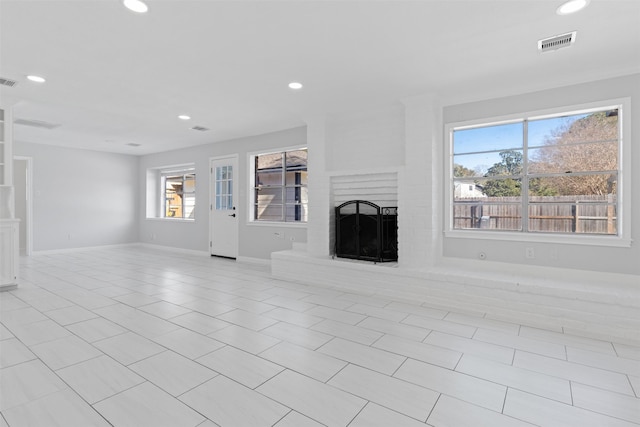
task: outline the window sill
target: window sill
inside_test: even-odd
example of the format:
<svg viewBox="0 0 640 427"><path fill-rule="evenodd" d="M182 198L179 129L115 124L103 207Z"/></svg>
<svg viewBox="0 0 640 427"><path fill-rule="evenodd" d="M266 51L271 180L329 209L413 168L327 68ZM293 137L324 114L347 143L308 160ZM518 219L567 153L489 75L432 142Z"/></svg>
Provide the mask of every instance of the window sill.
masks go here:
<svg viewBox="0 0 640 427"><path fill-rule="evenodd" d="M484 240L493 240L517 242L578 245L612 247L631 247L632 241L630 238L616 236L594 235L566 235L522 233L516 232L469 231L457 230L450 230L444 232L445 238Z"/></svg>
<svg viewBox="0 0 640 427"><path fill-rule="evenodd" d="M150 221L172 222L179 222L194 223L196 219L184 218L168 218L152 217L148 217L144 219Z"/></svg>

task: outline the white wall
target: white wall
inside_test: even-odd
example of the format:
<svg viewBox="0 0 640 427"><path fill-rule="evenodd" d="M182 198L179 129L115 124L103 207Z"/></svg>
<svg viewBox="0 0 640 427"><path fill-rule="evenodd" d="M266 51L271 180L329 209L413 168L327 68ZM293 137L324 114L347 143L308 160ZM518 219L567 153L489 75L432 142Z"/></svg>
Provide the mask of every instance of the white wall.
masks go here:
<svg viewBox="0 0 640 427"><path fill-rule="evenodd" d="M382 108L350 114L335 115L326 119L327 171L337 171L352 172L356 170L363 170L379 168L397 167L404 164L405 147L404 140L404 107L400 105L394 105L387 108Z"/></svg>
<svg viewBox="0 0 640 427"><path fill-rule="evenodd" d="M594 271L640 275L640 247L637 243L640 237L640 159L640 121L636 120L640 111L640 75L634 75L502 98L445 107L443 111L443 119L446 124L470 120L495 117L503 115L619 98L631 97L631 112L626 112L623 120L631 120L631 135L623 135L627 139L623 142L631 147L631 181L624 184L632 189L632 200L623 200L623 203L631 203L631 216L627 219L631 228L631 239L636 242L630 247L612 247L569 244L531 243L470 239L444 238L443 247L443 256L449 257L477 259L479 251L486 253L488 259L504 263L556 267ZM525 255L526 247L534 247L536 259L527 259Z"/></svg>
<svg viewBox="0 0 640 427"><path fill-rule="evenodd" d="M210 158L228 155L238 154L239 168L239 191L237 208L239 224L239 244L238 253L240 258L254 258L268 260L271 252L292 248L292 241L303 243L307 241L306 226L252 224L247 220L248 206L249 153L265 151L306 144L306 127L210 144L172 151L143 156L140 159L138 175L139 179L138 191L140 195L138 205L140 212L139 220L140 242L205 252L209 252L209 205L210 183L209 162ZM187 163L195 163L196 173L196 204L194 221L184 221L168 219L146 218L146 178L148 169Z"/></svg>
<svg viewBox="0 0 640 427"><path fill-rule="evenodd" d="M502 98L441 107L438 99L428 96L409 97L400 104L363 112L310 119L305 127L139 157L93 152L22 143L15 143L15 155L34 157L34 251L133 242L141 242L205 252L209 249L209 158L238 153L239 167L239 257L269 259L271 252L290 248L293 242L309 242L308 251L315 255L329 255L331 251L332 209L331 178L352 172L398 171L400 267L413 268L435 266L465 259L476 261L478 252L485 252L488 260L534 269L538 266L640 275L640 250L637 244L627 247L611 247L452 238L442 237L444 227L443 208L444 202L443 153L447 151L443 133L443 124L630 96L633 115L640 111L640 74ZM256 225L248 222L248 153L273 150L302 144L309 146L309 224L305 227L290 227L282 225ZM196 219L190 222L146 218L146 173L147 169L195 162L198 177ZM640 197L635 197L640 186L640 122L632 120L631 137L624 142L631 145L631 187L633 191L630 220L631 239L637 241L640 236ZM535 259L525 258L525 248L533 246L537 255Z"/></svg>
<svg viewBox="0 0 640 427"><path fill-rule="evenodd" d="M98 152L19 142L14 142L14 155L33 158L33 251L42 251L138 242L137 218L138 214L137 188L138 184L138 159L134 156Z"/></svg>
<svg viewBox="0 0 640 427"><path fill-rule="evenodd" d="M27 224L28 219L27 192L27 169L28 161L25 159L14 159L13 165L15 210L15 218L20 219L19 234L19 246L20 254L23 255L27 253Z"/></svg>
<svg viewBox="0 0 640 427"><path fill-rule="evenodd" d="M439 97L425 95L404 99L402 105L353 114L327 117L324 121L316 120L310 147L324 145L325 160L310 170L310 181L322 183L310 193L311 200L318 196L325 201L310 208L309 236L315 236L308 252L325 257L331 253L330 238L321 238L332 234L331 209L332 196L330 182L333 177L361 169L370 172L398 170L399 244L400 268L424 268L436 266L466 265L460 259L477 261L479 251L487 255L486 265L496 262L491 268L512 269L526 275L540 266L608 273L640 274L640 249L637 244L627 247L595 246L591 245L539 243L443 237L445 196L444 158L447 148L443 133L444 124L620 98L631 98L631 112L627 111L623 120L632 120L631 135L625 135L625 143L631 146L631 182L626 182L636 196L640 187L640 150L637 143L640 137L640 122L632 119L640 110L640 74L537 92L456 105L442 105ZM631 239L637 241L640 236L640 197L632 197L630 214ZM526 258L526 247L534 247L535 259Z"/></svg>

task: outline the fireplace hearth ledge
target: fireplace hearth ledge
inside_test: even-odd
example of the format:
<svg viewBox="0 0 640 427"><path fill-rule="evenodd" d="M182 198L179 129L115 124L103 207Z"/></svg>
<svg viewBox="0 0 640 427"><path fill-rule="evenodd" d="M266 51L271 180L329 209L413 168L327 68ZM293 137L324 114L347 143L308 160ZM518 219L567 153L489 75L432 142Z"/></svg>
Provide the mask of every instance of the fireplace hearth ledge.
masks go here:
<svg viewBox="0 0 640 427"><path fill-rule="evenodd" d="M297 245L294 249L272 253L271 260L272 275L280 279L321 286L344 292L382 298L514 323L587 337L640 345L640 291L637 287L637 275L608 274L544 267L517 266L520 272L511 272L514 266L502 263L484 261L481 267L467 260L468 267L462 268L451 259L451 264L427 268L409 268L396 264L363 262L327 256L316 256L307 252L304 245Z"/></svg>

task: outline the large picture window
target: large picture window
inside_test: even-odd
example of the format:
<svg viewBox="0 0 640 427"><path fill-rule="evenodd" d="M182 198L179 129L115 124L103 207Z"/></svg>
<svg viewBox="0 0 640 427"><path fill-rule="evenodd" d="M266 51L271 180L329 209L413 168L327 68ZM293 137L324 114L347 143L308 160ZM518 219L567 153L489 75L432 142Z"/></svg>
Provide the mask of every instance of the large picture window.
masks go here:
<svg viewBox="0 0 640 427"><path fill-rule="evenodd" d="M252 156L253 168L253 221L302 222L307 222L308 191L307 186L307 148L273 153L267 153Z"/></svg>
<svg viewBox="0 0 640 427"><path fill-rule="evenodd" d="M195 219L195 190L196 180L195 169L191 168L177 170L165 170L161 171L161 181L163 209L162 213L164 218Z"/></svg>
<svg viewBox="0 0 640 427"><path fill-rule="evenodd" d="M493 231L506 231L545 234L620 235L619 215L621 204L619 193L621 174L621 107L614 105L599 108L533 117L524 117L506 122L454 127L450 129L451 142L449 171L451 189L450 230Z"/></svg>

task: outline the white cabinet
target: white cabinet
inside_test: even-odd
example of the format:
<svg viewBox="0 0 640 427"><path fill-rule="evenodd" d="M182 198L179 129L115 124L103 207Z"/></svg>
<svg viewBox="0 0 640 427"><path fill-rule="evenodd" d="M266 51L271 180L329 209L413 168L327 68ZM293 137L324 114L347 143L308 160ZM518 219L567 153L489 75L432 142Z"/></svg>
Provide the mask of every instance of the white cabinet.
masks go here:
<svg viewBox="0 0 640 427"><path fill-rule="evenodd" d="M0 106L0 185L13 185L13 125L13 113L11 107Z"/></svg>
<svg viewBox="0 0 640 427"><path fill-rule="evenodd" d="M19 248L18 244L19 236L19 220L15 219L0 219L0 291L14 289L17 285L19 266Z"/></svg>
<svg viewBox="0 0 640 427"><path fill-rule="evenodd" d="M5 163L8 156L6 152L8 148L8 144L4 141L8 138L5 137L5 129L9 129L5 124L5 110L0 108L0 185L5 184L6 182L6 174L7 166Z"/></svg>
<svg viewBox="0 0 640 427"><path fill-rule="evenodd" d="M14 219L13 175L12 132L12 112L11 108L0 107L0 291L15 288L17 283L19 260L19 220Z"/></svg>

